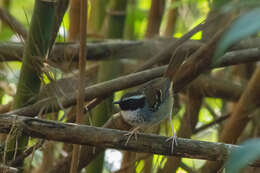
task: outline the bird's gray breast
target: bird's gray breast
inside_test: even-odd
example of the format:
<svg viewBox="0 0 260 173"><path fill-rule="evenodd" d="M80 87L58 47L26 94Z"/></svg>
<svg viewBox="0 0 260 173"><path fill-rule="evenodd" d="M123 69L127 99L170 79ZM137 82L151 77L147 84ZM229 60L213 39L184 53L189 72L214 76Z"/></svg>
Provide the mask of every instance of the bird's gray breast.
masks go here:
<svg viewBox="0 0 260 173"><path fill-rule="evenodd" d="M145 122L146 121L142 115L141 111L142 112L140 109L135 109L137 110L133 110L121 111L121 115L122 114L124 120L131 125L135 126L139 126Z"/></svg>

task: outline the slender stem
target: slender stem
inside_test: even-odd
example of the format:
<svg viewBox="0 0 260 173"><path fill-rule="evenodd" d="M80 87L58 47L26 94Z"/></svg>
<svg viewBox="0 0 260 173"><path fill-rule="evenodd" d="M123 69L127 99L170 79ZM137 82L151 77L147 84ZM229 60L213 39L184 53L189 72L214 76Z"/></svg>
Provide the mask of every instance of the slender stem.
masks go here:
<svg viewBox="0 0 260 173"><path fill-rule="evenodd" d="M79 64L78 62L79 70L79 78L78 83L79 83L78 87L77 102L76 124L82 124L84 121L84 94L85 78L85 74L86 60L85 58L87 54L86 50L86 46L87 42L86 43L87 23L87 15L88 1L86 0L81 0L80 5L81 6L80 13L80 41L79 60ZM80 157L81 147L80 145L74 144L73 147L72 161L71 162L70 173L77 173L79 160Z"/></svg>

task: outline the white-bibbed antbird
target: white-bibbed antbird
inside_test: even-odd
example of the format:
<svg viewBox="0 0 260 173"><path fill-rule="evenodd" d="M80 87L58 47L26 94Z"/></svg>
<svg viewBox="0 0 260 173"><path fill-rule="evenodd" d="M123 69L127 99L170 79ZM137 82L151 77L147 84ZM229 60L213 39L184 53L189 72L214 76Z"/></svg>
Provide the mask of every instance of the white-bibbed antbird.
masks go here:
<svg viewBox="0 0 260 173"><path fill-rule="evenodd" d="M164 77L157 78L148 82L136 91L134 92L130 92L122 96L120 100L113 103L118 104L121 110L121 114L124 120L135 128L128 134L129 136L126 142L126 145L133 134L137 140L137 132L139 128L148 128L154 125L159 123L163 120L168 117L170 118L173 136L169 139L172 139L171 147L171 151L173 151L173 147L177 145L177 138L175 134L174 129L172 122L173 93L172 88L172 83L170 79L171 78L166 76L168 75L164 75Z"/></svg>

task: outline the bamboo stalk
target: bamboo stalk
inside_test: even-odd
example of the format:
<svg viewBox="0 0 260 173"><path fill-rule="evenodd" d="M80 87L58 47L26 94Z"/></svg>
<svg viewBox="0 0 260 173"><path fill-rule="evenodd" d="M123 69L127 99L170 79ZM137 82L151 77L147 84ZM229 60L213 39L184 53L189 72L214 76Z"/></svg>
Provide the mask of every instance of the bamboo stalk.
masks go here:
<svg viewBox="0 0 260 173"><path fill-rule="evenodd" d="M53 27L54 21L55 2L47 2L39 0L36 0L35 3L33 14L30 26L28 38L25 47L23 55L23 62L19 78L17 89L16 96L14 100L14 109L20 108L33 103L37 101L37 94L39 93L41 84L41 68L43 59L47 53L50 43L51 32ZM6 142L8 151L6 156L7 156L6 160L11 160L17 154L22 153L26 146L29 138L20 134L21 136L14 134L11 140ZM22 161L15 166L22 167L23 162Z"/></svg>

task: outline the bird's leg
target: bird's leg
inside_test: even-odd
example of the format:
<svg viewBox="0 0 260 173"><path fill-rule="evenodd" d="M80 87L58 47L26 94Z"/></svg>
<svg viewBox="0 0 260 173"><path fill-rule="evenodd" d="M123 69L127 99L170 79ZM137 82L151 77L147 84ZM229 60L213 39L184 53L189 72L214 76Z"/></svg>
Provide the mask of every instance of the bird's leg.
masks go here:
<svg viewBox="0 0 260 173"><path fill-rule="evenodd" d="M134 129L130 131L126 134L123 136L128 136L127 140L125 144L125 147L127 145L131 137L134 135L135 139L136 140L137 140L137 136L138 130L141 128L139 127L135 127Z"/></svg>
<svg viewBox="0 0 260 173"><path fill-rule="evenodd" d="M170 114L170 120L172 131L173 136L168 138L166 141L169 142L167 141L171 141L171 153L173 153L174 147L177 146L177 136L176 136L173 124L172 119L172 114Z"/></svg>

